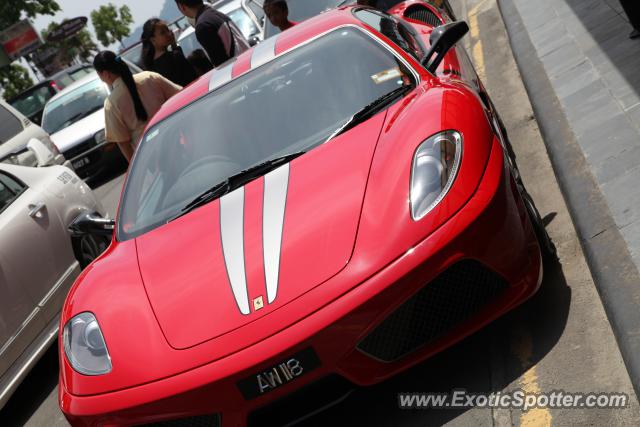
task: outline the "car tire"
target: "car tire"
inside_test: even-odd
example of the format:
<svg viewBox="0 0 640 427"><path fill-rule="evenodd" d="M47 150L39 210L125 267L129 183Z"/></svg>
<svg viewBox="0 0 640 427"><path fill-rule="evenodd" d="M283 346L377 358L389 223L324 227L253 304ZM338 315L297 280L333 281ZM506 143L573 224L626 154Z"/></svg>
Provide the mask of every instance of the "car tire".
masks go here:
<svg viewBox="0 0 640 427"><path fill-rule="evenodd" d="M89 235L84 235L72 238L72 243L75 256L82 269L84 269L89 265L105 251L109 245L110 241L105 237Z"/></svg>
<svg viewBox="0 0 640 427"><path fill-rule="evenodd" d="M521 196L530 219L543 256L544 258L552 260L557 260L557 249L547 231L543 220L532 198L525 188L521 185Z"/></svg>

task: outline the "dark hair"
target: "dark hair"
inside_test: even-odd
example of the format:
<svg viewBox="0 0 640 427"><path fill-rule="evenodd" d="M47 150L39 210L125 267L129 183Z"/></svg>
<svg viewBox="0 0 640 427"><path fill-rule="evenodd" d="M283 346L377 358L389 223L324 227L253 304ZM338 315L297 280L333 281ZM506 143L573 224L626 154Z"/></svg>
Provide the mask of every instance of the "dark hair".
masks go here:
<svg viewBox="0 0 640 427"><path fill-rule="evenodd" d="M187 59L198 75L198 77L204 74L213 69L213 66L209 59L205 53L203 49L197 49L189 55Z"/></svg>
<svg viewBox="0 0 640 427"><path fill-rule="evenodd" d="M280 8L285 11L288 11L288 5L286 1L287 0L265 0L263 4L263 8L269 5L276 6Z"/></svg>
<svg viewBox="0 0 640 427"><path fill-rule="evenodd" d="M195 8L204 5L203 0L176 0L176 3L178 3L191 8Z"/></svg>
<svg viewBox="0 0 640 427"><path fill-rule="evenodd" d="M93 65L97 72L102 72L107 71L121 77L129 92L134 105L137 118L141 121L146 122L149 118L138 92L132 73L124 61L112 51L102 51L95 56Z"/></svg>
<svg viewBox="0 0 640 427"><path fill-rule="evenodd" d="M150 72L153 68L154 59L155 55L155 48L150 39L154 36L156 25L162 21L157 18L153 18L146 21L143 27L143 32L141 36L142 46L142 52L141 56L143 67Z"/></svg>

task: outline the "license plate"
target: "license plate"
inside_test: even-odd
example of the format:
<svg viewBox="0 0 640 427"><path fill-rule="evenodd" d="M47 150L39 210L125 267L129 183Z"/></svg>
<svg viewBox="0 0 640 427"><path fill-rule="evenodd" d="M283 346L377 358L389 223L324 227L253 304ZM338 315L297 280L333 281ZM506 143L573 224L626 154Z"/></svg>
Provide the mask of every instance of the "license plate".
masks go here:
<svg viewBox="0 0 640 427"><path fill-rule="evenodd" d="M256 398L274 390L294 380L320 366L320 361L312 348L308 348L286 359L266 370L257 373L249 377L238 382L237 385L244 397L248 400Z"/></svg>
<svg viewBox="0 0 640 427"><path fill-rule="evenodd" d="M72 166L76 169L82 168L84 166L89 164L90 162L90 161L89 157L85 157L72 163Z"/></svg>

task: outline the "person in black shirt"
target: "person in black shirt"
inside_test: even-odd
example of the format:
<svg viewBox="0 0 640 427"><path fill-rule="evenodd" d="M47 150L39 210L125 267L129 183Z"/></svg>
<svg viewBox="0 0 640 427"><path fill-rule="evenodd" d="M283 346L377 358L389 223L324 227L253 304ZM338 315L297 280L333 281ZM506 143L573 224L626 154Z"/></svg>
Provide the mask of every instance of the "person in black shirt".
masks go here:
<svg viewBox="0 0 640 427"><path fill-rule="evenodd" d="M195 19L195 23L196 37L206 52L213 65L217 67L229 59L238 55L249 48L249 44L231 19L224 14L212 8L205 5L202 0L176 0L177 5L182 14L188 18Z"/></svg>
<svg viewBox="0 0 640 427"><path fill-rule="evenodd" d="M156 72L175 83L183 87L188 85L197 78L197 74L185 57L180 47L177 46L174 34L168 27L165 22L156 18L148 20L144 25L141 40L143 44L142 60L144 68L148 71Z"/></svg>

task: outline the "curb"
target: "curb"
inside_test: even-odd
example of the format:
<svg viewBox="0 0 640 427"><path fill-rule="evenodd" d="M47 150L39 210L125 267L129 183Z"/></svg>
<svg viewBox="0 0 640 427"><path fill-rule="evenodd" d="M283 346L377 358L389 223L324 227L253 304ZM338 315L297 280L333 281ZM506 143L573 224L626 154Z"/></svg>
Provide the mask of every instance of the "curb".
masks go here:
<svg viewBox="0 0 640 427"><path fill-rule="evenodd" d="M512 0L497 0L515 58L536 117L555 173L575 227L589 268L612 328L637 398L640 397L640 275L627 246L615 223L605 200L578 143L528 34L521 17Z"/></svg>

